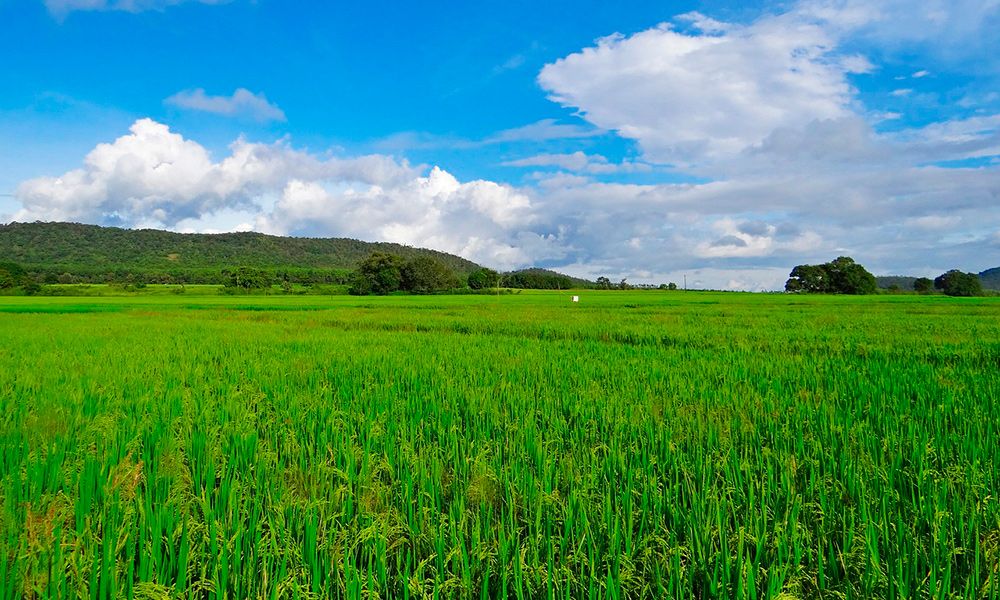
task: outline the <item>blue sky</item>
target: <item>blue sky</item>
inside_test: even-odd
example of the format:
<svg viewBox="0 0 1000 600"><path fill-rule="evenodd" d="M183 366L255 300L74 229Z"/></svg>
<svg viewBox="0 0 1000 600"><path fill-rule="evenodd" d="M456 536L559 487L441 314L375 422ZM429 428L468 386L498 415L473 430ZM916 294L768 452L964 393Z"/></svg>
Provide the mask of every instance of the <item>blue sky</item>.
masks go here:
<svg viewBox="0 0 1000 600"><path fill-rule="evenodd" d="M803 0L799 2L641 2L369 3L354 6L288 1L0 0L0 220L64 220L188 231L251 229L279 234L357 237L431 246L501 268L542 265L590 277L603 275L655 282L687 278L706 287L753 289L778 288L792 265L848 253L877 272L933 275L952 267L977 270L1000 265L1000 42L1000 2L993 0L912 3L899 0Z"/></svg>

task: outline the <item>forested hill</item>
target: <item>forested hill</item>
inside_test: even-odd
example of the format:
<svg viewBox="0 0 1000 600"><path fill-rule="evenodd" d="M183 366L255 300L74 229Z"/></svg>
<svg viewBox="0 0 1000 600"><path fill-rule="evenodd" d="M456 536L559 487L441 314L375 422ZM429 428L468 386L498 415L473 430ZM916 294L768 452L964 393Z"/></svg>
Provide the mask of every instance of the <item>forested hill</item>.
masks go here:
<svg viewBox="0 0 1000 600"><path fill-rule="evenodd" d="M982 283L983 287L987 289L1000 290L1000 267L995 267L979 273L979 276Z"/></svg>
<svg viewBox="0 0 1000 600"><path fill-rule="evenodd" d="M293 271L314 270L335 272L355 268L359 261L375 251L389 252L407 258L419 255L433 256L458 273L464 274L479 268L475 263L450 254L389 243L373 243L341 238L320 239L271 236L259 233L183 234L157 230L134 230L70 223L13 223L0 226L0 260L18 263L27 270L39 273L66 273L89 281L103 275L136 275L148 280L173 278L194 281L215 277L223 269L239 266L253 266L271 271L288 270Z"/></svg>

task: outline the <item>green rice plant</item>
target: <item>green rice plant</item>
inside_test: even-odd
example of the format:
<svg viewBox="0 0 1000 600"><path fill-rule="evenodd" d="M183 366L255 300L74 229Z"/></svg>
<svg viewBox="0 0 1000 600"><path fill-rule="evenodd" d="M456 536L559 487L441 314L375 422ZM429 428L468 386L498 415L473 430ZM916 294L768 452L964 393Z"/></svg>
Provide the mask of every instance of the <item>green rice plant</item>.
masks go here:
<svg viewBox="0 0 1000 600"><path fill-rule="evenodd" d="M589 292L578 307L560 292L488 297L170 297L0 298L0 598L1000 598L1000 408L1000 325L997 300L907 296L864 298L649 292Z"/></svg>

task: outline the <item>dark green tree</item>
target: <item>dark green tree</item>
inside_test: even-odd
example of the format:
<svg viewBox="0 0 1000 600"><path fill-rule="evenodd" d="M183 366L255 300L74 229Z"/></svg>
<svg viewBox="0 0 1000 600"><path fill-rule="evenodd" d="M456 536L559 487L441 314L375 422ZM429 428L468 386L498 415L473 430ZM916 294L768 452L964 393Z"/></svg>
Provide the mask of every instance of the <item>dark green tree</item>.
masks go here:
<svg viewBox="0 0 1000 600"><path fill-rule="evenodd" d="M799 293L869 294L877 293L877 282L874 276L851 258L842 256L830 262L818 265L799 265L793 268L785 286L786 292Z"/></svg>
<svg viewBox="0 0 1000 600"><path fill-rule="evenodd" d="M472 272L468 277L468 285L471 289L478 290L496 287L498 283L500 275L494 270L487 268L481 268Z"/></svg>
<svg viewBox="0 0 1000 600"><path fill-rule="evenodd" d="M10 274L10 273L4 270L0 270L0 289L7 289L11 288L15 286L15 282L14 278Z"/></svg>
<svg viewBox="0 0 1000 600"><path fill-rule="evenodd" d="M360 263L352 279L350 293L356 295L366 295L370 294L383 295L402 289L402 270L406 264L403 258L397 255L383 252L374 252Z"/></svg>
<svg viewBox="0 0 1000 600"><path fill-rule="evenodd" d="M877 292L878 287L876 278L861 265L856 263L852 258L842 256L824 265L828 271L833 293L842 294L860 295L873 294Z"/></svg>
<svg viewBox="0 0 1000 600"><path fill-rule="evenodd" d="M371 279L359 271L355 271L351 276L349 283L350 283L348 291L349 295L362 296L373 294Z"/></svg>
<svg viewBox="0 0 1000 600"><path fill-rule="evenodd" d="M799 293L826 293L830 291L829 278L826 269L821 265L799 265L794 267L790 274L790 278L786 281L785 288L786 292Z"/></svg>
<svg viewBox="0 0 1000 600"><path fill-rule="evenodd" d="M10 262L0 262L0 289L16 287L22 285L26 277L24 270L18 264Z"/></svg>
<svg viewBox="0 0 1000 600"><path fill-rule="evenodd" d="M596 282L598 289L611 289L612 285L611 280L607 277L602 277L597 278Z"/></svg>
<svg viewBox="0 0 1000 600"><path fill-rule="evenodd" d="M921 277L916 279L913 284L914 291L921 293L928 293L932 291L934 286L934 282L929 278L925 277Z"/></svg>
<svg viewBox="0 0 1000 600"><path fill-rule="evenodd" d="M418 294L423 294L457 288L459 284L457 276L442 262L430 256L418 256L406 262L401 270L401 289Z"/></svg>
<svg viewBox="0 0 1000 600"><path fill-rule="evenodd" d="M963 272L957 269L953 269L941 275L934 280L934 287L943 291L946 295L963 297L976 296L981 295L983 291L981 281L977 274Z"/></svg>
<svg viewBox="0 0 1000 600"><path fill-rule="evenodd" d="M529 289L571 289L573 286L573 280L567 276L544 270L530 269L508 273L504 276L504 280L507 286L512 288Z"/></svg>

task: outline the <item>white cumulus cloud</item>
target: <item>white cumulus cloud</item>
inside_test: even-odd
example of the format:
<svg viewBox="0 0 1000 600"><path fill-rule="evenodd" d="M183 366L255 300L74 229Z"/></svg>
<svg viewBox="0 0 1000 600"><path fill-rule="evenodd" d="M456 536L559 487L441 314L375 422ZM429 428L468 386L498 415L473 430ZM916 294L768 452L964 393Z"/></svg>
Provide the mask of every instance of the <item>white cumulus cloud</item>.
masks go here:
<svg viewBox="0 0 1000 600"><path fill-rule="evenodd" d="M99 144L85 157L83 166L56 177L42 177L23 182L15 193L23 208L13 216L14 220L80 220L99 222L111 219L126 224L152 222L171 227L179 221L226 208L256 206L258 199L270 191L281 189L290 178L331 178L373 183L393 183L414 176L415 171L407 165L379 155L365 156L345 160L320 158L291 148L285 144L258 144L239 139L230 146L231 154L217 163L203 146L172 131L165 125L149 119L140 119L132 125L129 133L110 143Z"/></svg>
<svg viewBox="0 0 1000 600"><path fill-rule="evenodd" d="M428 175L410 179L397 185L351 184L293 179L287 183L272 210L262 214L257 221L257 229L276 234L299 233L391 241L416 246L426 246L460 255L470 259L507 268L529 264L541 254L551 256L560 254L554 239L530 232L534 219L531 201L527 196L509 187L482 180L461 182L444 170L434 166Z"/></svg>
<svg viewBox="0 0 1000 600"><path fill-rule="evenodd" d="M824 130L835 138L832 145L844 151L845 135L836 131L836 124L845 124L866 161L874 147L863 138L880 143L871 127L892 114L864 109L850 78L879 69L867 57L847 48L877 48L884 52L917 46L943 61L974 69L981 58L1000 52L1000 38L989 33L1000 25L1000 0L931 0L917 6L904 0L802 0L785 13L765 15L748 24L724 23L697 13L682 15L671 22L630 35L615 34L597 40L595 44L546 65L537 78L552 100L573 109L592 124L637 142L647 161L670 164L703 175L717 177L748 168L747 154L760 158L762 150L778 141L797 137L810 147L805 155L828 155L831 138L813 135ZM913 93L911 88L900 88L890 93L899 98ZM928 69L914 71L913 78L926 77Z"/></svg>
<svg viewBox="0 0 1000 600"><path fill-rule="evenodd" d="M630 36L614 35L599 39L595 45L545 66L537 79L553 100L578 109L589 122L637 141L649 160L667 163L682 164L735 155L760 142L778 127L802 127L813 121L843 118L850 115L854 92L847 78L848 73L868 66L856 58L846 61L830 54L835 41L821 26L789 15L763 18L749 25L730 25L691 16L692 32L685 32L668 23Z"/></svg>

